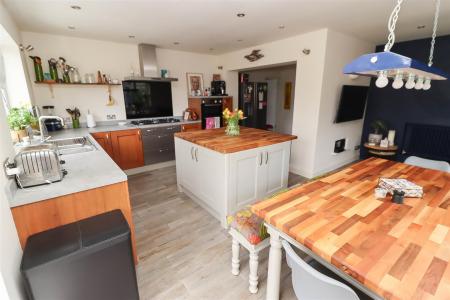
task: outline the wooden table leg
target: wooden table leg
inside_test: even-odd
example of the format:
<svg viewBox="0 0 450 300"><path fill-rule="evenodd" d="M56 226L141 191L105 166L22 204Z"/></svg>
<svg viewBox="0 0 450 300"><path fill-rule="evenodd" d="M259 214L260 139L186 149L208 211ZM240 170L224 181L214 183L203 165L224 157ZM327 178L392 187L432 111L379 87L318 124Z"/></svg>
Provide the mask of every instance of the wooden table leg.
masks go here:
<svg viewBox="0 0 450 300"><path fill-rule="evenodd" d="M270 247L268 267L267 284L267 289L266 300L279 300L280 279L281 267L281 262L282 256L281 247L282 247L279 233L275 230L269 227L268 228L268 232L270 235Z"/></svg>

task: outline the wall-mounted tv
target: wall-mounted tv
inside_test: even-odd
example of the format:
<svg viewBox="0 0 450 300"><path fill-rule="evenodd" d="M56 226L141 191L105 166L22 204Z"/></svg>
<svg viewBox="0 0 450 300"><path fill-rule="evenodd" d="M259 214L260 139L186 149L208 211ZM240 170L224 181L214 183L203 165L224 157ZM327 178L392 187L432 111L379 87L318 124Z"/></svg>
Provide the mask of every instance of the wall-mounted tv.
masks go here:
<svg viewBox="0 0 450 300"><path fill-rule="evenodd" d="M153 118L158 117L166 117L173 116L171 84L171 82L129 80L122 82L124 95L126 114L127 119Z"/></svg>
<svg viewBox="0 0 450 300"><path fill-rule="evenodd" d="M365 86L358 86L344 85L342 88L340 100L338 109L335 121L335 123L340 123L355 120L362 119L363 117L366 104L367 96L369 87Z"/></svg>

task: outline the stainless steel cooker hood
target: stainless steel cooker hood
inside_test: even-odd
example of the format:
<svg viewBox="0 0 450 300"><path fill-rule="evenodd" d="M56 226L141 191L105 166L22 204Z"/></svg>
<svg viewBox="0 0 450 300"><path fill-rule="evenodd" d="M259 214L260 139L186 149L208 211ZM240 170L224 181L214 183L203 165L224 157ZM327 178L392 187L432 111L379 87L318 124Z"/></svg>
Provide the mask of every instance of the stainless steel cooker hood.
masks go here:
<svg viewBox="0 0 450 300"><path fill-rule="evenodd" d="M178 81L178 78L172 78L170 77L166 78L160 77L160 73L157 62L156 49L155 45L145 44L138 44L139 55L140 71L140 75L127 77L123 80L136 80L143 81L141 80L152 81L163 81L167 82L174 81Z"/></svg>

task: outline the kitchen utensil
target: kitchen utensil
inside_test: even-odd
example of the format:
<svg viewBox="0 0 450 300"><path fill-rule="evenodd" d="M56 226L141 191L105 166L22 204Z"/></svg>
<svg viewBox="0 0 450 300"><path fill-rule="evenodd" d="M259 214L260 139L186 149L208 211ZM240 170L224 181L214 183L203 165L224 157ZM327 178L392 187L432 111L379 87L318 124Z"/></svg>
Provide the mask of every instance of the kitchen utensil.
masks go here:
<svg viewBox="0 0 450 300"><path fill-rule="evenodd" d="M19 169L19 173L16 177L17 184L21 188L23 188L40 185L47 184L54 182L61 181L67 173L61 166L64 162L59 160L59 154L56 146L52 144L40 144L40 145L24 147L14 158L14 164Z"/></svg>

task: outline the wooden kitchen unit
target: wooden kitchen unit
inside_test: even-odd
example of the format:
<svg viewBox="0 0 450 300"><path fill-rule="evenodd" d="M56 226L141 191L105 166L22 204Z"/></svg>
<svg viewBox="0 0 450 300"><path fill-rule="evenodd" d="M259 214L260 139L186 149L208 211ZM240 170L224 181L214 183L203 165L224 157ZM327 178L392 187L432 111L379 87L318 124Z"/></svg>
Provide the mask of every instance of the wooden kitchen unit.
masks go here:
<svg viewBox="0 0 450 300"><path fill-rule="evenodd" d="M119 167L123 170L144 166L144 158L141 134L139 129L132 129L128 130L122 130L107 132L100 132L91 134L94 138L110 156L115 161Z"/></svg>
<svg viewBox="0 0 450 300"><path fill-rule="evenodd" d="M201 130L201 122L197 122L199 123L194 123L182 124L181 127L181 131L184 132L190 131Z"/></svg>
<svg viewBox="0 0 450 300"><path fill-rule="evenodd" d="M11 208L11 210L22 248L24 248L28 237L34 234L63 225L74 222L103 213L118 209L122 211L130 227L133 253L135 262L137 264L137 256L135 242L135 231L132 216L127 181L110 185L67 195L36 202Z"/></svg>
<svg viewBox="0 0 450 300"><path fill-rule="evenodd" d="M269 262L268 299L277 299L279 292L279 271L278 267L281 262L281 247L280 238L285 239L326 266L332 269L343 278L375 294L375 299L449 299L450 295L450 173L423 168L378 158L370 158L331 175L292 189L267 200L262 201L252 206L252 211L265 220L271 237L271 249ZM404 178L423 187L424 193L423 198L405 198L403 204L396 204L391 201L391 195L381 199L375 198L374 191L380 177L397 178Z"/></svg>
<svg viewBox="0 0 450 300"><path fill-rule="evenodd" d="M231 96L218 96L210 97L204 96L206 97L189 97L188 100L188 108L195 112L199 117L201 120L201 100L204 98L221 98L223 102L222 101L222 105L223 111L226 107L227 108L231 111L233 110L233 97Z"/></svg>

